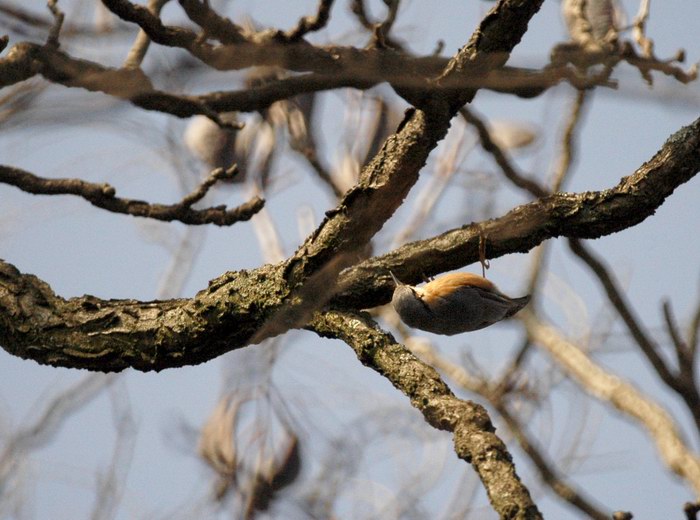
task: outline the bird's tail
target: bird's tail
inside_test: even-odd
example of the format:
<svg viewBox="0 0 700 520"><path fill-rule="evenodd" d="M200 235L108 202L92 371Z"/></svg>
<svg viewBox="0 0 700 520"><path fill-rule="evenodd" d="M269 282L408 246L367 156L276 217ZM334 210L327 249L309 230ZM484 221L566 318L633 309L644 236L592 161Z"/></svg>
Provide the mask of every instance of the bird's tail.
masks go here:
<svg viewBox="0 0 700 520"><path fill-rule="evenodd" d="M506 317L510 317L518 312L528 304L531 298L530 294L522 297L516 298L511 298L511 300L514 304L507 313Z"/></svg>

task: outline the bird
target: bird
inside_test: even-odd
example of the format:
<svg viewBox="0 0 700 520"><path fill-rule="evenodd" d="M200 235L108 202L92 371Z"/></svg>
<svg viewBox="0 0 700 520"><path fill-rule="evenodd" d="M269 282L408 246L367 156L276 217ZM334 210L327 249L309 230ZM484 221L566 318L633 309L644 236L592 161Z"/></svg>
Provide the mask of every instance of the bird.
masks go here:
<svg viewBox="0 0 700 520"><path fill-rule="evenodd" d="M395 285L392 300L393 307L404 323L413 328L448 336L481 329L514 315L530 302L530 295L517 298L511 298L500 292L492 282L476 274L464 272L449 273L441 276L420 287L412 286L401 282L390 272Z"/></svg>

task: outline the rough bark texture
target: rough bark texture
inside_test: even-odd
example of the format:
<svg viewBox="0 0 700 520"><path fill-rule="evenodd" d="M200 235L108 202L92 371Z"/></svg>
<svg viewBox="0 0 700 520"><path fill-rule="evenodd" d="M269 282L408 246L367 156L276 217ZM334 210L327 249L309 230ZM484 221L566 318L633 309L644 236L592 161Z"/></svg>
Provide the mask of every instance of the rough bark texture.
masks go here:
<svg viewBox="0 0 700 520"><path fill-rule="evenodd" d="M384 163L378 158L368 167L362 185L351 191L288 263L222 275L191 299L145 302L126 300L103 300L89 296L65 300L54 294L46 283L33 276L20 274L12 265L0 262L0 342L10 354L52 365L114 372L130 366L139 370L157 370L203 362L292 327L305 325L297 313L287 314L287 309L306 308L304 316L323 305L324 298L303 297L305 283L329 265L332 272L323 276L330 278L345 262L332 260L352 252L380 227L383 220L371 220L368 197L399 203L397 194L408 188L401 179L381 183L381 170L373 178L372 168ZM390 269L408 283L419 281L422 274L431 275L477 261L480 230L487 238L487 254L491 258L514 252L525 252L549 238L557 236L595 238L633 226L652 214L675 189L700 171L700 119L675 133L654 157L612 189L578 194L560 193L516 208L502 218L453 230L432 239L410 243L386 255L368 260L342 272L338 279L339 292L329 305L347 310L367 308L389 302L392 287L387 273ZM394 146L419 147L416 139L408 138L408 144L400 144L403 133L422 128L421 116L415 116L385 148L385 152ZM276 327L266 331L265 326L272 318ZM394 168L406 167L406 163L392 161Z"/></svg>
<svg viewBox="0 0 700 520"><path fill-rule="evenodd" d="M515 467L507 448L497 435L485 409L476 403L458 399L442 380L436 370L418 359L404 346L396 342L391 335L381 330L366 314L349 314L331 311L317 314L308 327L321 336L341 339L352 347L361 362L384 376L398 389L409 397L413 406L423 414L427 422L438 429L452 432L455 451L460 458L472 464L484 485L492 505L501 518L537 519L542 516L515 471Z"/></svg>

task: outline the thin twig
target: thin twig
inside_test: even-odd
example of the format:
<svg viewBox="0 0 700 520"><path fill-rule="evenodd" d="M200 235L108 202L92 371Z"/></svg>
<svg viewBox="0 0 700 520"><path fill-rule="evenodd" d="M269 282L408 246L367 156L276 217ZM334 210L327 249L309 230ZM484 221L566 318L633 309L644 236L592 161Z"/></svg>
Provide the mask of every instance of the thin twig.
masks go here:
<svg viewBox="0 0 700 520"><path fill-rule="evenodd" d="M437 164L434 171L429 180L417 195L411 215L406 218L407 222L395 236L390 249L394 249L411 239L424 224L433 211L461 165L474 147L474 142L467 143L468 135L465 131L465 125L459 125L455 133L450 133L446 139L446 145L444 150L437 159Z"/></svg>
<svg viewBox="0 0 700 520"><path fill-rule="evenodd" d="M658 346L643 329L641 323L634 314L622 291L617 284L609 270L601 260L595 256L584 243L577 239L569 239L569 246L573 253L583 261L597 278L603 287L610 301L626 325L632 336L663 381L670 386L675 385L675 375L658 352Z"/></svg>
<svg viewBox="0 0 700 520"><path fill-rule="evenodd" d="M545 324L530 311L526 309L520 313L521 320L525 325L528 335L533 342L542 347L551 355L563 371L584 390L601 401L612 405L626 416L634 420L647 430L656 447L663 462L672 471L683 478L696 493L700 493L700 459L687 445L681 435L677 424L664 408L626 381L607 371L595 362L573 343L565 338L554 328Z"/></svg>
<svg viewBox="0 0 700 520"><path fill-rule="evenodd" d="M551 192L558 192L571 169L575 156L575 134L579 127L586 99L586 90L578 90L573 106L562 137L562 148L556 169L555 169L551 186Z"/></svg>
<svg viewBox="0 0 700 520"><path fill-rule="evenodd" d="M116 190L108 184L91 183L83 180L66 178L52 179L43 178L17 168L0 165L0 182L12 185L28 193L48 195L57 195L64 194L75 195L83 198L95 206L112 212L164 221L177 221L192 225L214 224L220 226L229 226L237 222L248 220L264 206L264 200L257 197L235 208L229 209L225 205L198 210L192 209L185 200L173 205L153 204L143 201L116 197Z"/></svg>
<svg viewBox="0 0 700 520"><path fill-rule="evenodd" d="M54 49L58 49L60 45L59 38L65 15L58 7L58 0L48 0L47 5L54 18L54 22L51 27L46 42L46 46Z"/></svg>
<svg viewBox="0 0 700 520"><path fill-rule="evenodd" d="M389 33L395 21L399 6L401 0L384 0L388 8L388 12L386 18L381 23L375 24L373 32L375 41L374 41L375 48L384 48L391 47L391 41L389 38Z"/></svg>
<svg viewBox="0 0 700 520"><path fill-rule="evenodd" d="M689 328L688 341L690 350L693 357L695 357L696 352L697 352L700 334L700 301L699 301L692 319L691 320Z"/></svg>
<svg viewBox="0 0 700 520"><path fill-rule="evenodd" d="M653 57L653 41L646 37L646 24L648 20L650 12L650 0L642 0L640 4L640 8L638 13L633 21L633 36L635 40L640 47L644 56L648 58Z"/></svg>
<svg viewBox="0 0 700 520"><path fill-rule="evenodd" d="M238 168L235 164L227 169L221 168L216 168L205 178L195 190L185 196L179 204L184 208L189 208L194 204L198 202L204 198L212 186L222 179L232 179L238 172Z"/></svg>
<svg viewBox="0 0 700 520"><path fill-rule="evenodd" d="M692 370L692 360L688 346L682 338L673 314L670 302L667 300L662 301L662 312L666 325L666 329L673 344L676 354L679 370L682 371L686 369L690 365Z"/></svg>
<svg viewBox="0 0 700 520"><path fill-rule="evenodd" d="M700 432L700 392L695 381L693 363L686 360L679 364L678 370L673 370L661 356L658 352L658 346L644 330L639 319L635 316L631 306L624 296L605 264L599 259L578 239L569 239L569 245L572 251L577 256L587 265L600 282L613 306L620 316L643 353L664 383L682 398L693 418L698 432ZM683 351L677 351L680 360L684 357Z"/></svg>
<svg viewBox="0 0 700 520"><path fill-rule="evenodd" d="M319 0L319 4L315 16L306 16L300 19L296 26L284 34L288 41L297 41L301 39L310 32L317 31L324 28L329 21L330 13L334 0Z"/></svg>
<svg viewBox="0 0 700 520"><path fill-rule="evenodd" d="M534 196L540 198L550 194L547 190L534 180L527 177L516 169L507 156L504 150L493 141L487 126L475 112L465 107L460 109L460 114L464 120L475 128L479 136L480 141L484 150L490 153L504 174L514 185L527 191Z"/></svg>
<svg viewBox="0 0 700 520"><path fill-rule="evenodd" d="M58 431L68 418L88 402L96 397L119 376L111 374L91 374L84 377L76 384L51 396L43 402L40 416L32 422L23 426L11 435L7 436L2 440L4 445L0 455L0 490L4 487L11 475L18 458L25 456L27 452L45 445Z"/></svg>
<svg viewBox="0 0 700 520"><path fill-rule="evenodd" d="M123 68L139 68L142 62L150 45L151 40L147 33L143 29L139 29L137 36L123 64ZM149 0L148 4L148 8L154 16L159 16L163 6L170 0Z"/></svg>

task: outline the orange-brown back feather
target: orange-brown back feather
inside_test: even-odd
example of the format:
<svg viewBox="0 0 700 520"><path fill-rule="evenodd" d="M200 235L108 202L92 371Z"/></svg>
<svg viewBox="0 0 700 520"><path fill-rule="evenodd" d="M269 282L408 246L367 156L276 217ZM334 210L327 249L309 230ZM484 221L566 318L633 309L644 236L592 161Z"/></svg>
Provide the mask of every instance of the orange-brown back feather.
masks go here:
<svg viewBox="0 0 700 520"><path fill-rule="evenodd" d="M476 274L463 272L451 273L439 277L422 287L425 300L429 300L449 294L463 286L471 286L494 292L500 294L495 285L490 281Z"/></svg>

